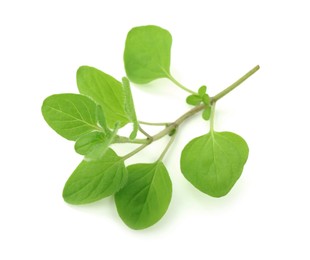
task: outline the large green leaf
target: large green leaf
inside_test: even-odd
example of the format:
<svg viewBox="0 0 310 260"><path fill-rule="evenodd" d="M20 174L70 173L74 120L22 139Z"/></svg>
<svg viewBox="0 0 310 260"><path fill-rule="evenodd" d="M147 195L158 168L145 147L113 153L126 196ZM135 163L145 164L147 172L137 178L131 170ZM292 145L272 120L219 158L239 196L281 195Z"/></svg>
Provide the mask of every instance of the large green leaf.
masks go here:
<svg viewBox="0 0 310 260"><path fill-rule="evenodd" d="M66 183L63 192L63 197L65 201L71 204L84 204L93 202L114 194L123 187L127 180L127 171L125 167L123 159L118 156L112 149L109 149L101 160L88 162L86 161L82 161L69 178Z"/></svg>
<svg viewBox="0 0 310 260"><path fill-rule="evenodd" d="M77 74L77 82L78 88L81 93L90 97L101 106L106 120L109 127L113 128L118 121L122 127L130 121L127 116L125 109L125 105L123 88L121 83L109 75L95 68L87 66L83 66L78 69Z"/></svg>
<svg viewBox="0 0 310 260"><path fill-rule="evenodd" d="M97 106L92 100L85 96L77 94L56 94L48 97L44 101L42 107L42 113L44 118L50 127L63 137L70 140L77 140L81 136L92 131L97 130L102 131L101 127L99 126L97 120L97 115L101 111L97 109Z"/></svg>
<svg viewBox="0 0 310 260"><path fill-rule="evenodd" d="M231 189L240 176L242 172L244 165L247 161L249 149L245 141L239 136L230 132L210 132L208 134L195 138L186 145L181 154L181 170L186 179L194 185L199 190L209 195L216 197L220 197L226 195Z"/></svg>
<svg viewBox="0 0 310 260"><path fill-rule="evenodd" d="M136 27L130 30L127 36L124 54L124 60L125 68L128 78L133 82L143 84L159 78L165 78L170 76L170 53L172 41L172 37L168 31L157 26L150 25L146 26Z"/></svg>
<svg viewBox="0 0 310 260"><path fill-rule="evenodd" d="M134 229L144 229L154 224L161 219L167 210L171 200L172 192L172 186L170 178L166 169L162 162L157 162L152 164L136 164L128 167L128 181L124 188L115 194L115 201L119 215L125 223L125 224Z"/></svg>

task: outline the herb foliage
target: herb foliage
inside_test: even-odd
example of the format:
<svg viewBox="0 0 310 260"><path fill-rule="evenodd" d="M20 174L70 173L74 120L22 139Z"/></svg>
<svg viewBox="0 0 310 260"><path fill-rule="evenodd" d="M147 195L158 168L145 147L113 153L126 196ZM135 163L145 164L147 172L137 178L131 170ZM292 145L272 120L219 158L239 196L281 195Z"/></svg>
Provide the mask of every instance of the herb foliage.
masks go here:
<svg viewBox="0 0 310 260"><path fill-rule="evenodd" d="M132 28L129 32L125 43L124 62L127 77L122 78L121 82L109 75L93 67L83 66L77 70L77 84L80 94L58 94L47 97L44 101L42 107L42 113L45 120L51 128L64 138L75 142L75 151L85 157L73 172L64 186L63 197L66 202L72 204L82 204L91 203L109 196L114 196L117 210L120 217L127 226L133 229L145 229L157 223L165 214L168 209L172 195L172 183L167 169L164 164L165 155L173 142L178 128L184 121L200 112L203 120L210 121L210 128L209 132L190 141L184 148L181 154L180 165L181 171L186 179L195 187L202 192L214 197L225 196L232 188L241 175L249 153L248 145L242 137L234 133L228 132L218 132L214 130L215 103L226 95L258 70L259 66L255 67L234 83L213 97L210 97L204 85L194 91L181 84L171 75L170 68L172 37L168 31L157 26L150 25ZM136 114L130 83L144 84L160 78L166 78L188 94L186 102L193 107L174 121L162 123L152 123L139 121ZM164 136L170 136L170 141L158 156L158 160L152 163L140 163L126 166L125 161ZM120 157L113 149L113 145L120 145L124 143L129 143L139 145L126 155ZM161 131L152 136L145 132L141 126L144 124L164 127ZM127 136L120 135L118 130L130 123L133 131ZM145 138L137 138L139 132L143 134Z"/></svg>

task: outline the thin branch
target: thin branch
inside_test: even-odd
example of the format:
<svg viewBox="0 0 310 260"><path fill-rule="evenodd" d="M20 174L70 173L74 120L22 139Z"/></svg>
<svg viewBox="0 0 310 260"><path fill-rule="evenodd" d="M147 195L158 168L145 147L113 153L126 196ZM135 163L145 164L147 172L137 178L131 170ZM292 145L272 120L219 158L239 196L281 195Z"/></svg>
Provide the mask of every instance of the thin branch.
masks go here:
<svg viewBox="0 0 310 260"><path fill-rule="evenodd" d="M154 123L142 121L139 121L139 124L141 124L153 126L165 126L169 124L170 123Z"/></svg>
<svg viewBox="0 0 310 260"><path fill-rule="evenodd" d="M158 160L158 161L162 161L167 152L174 141L176 136L176 134L175 134L172 136L171 137L168 143L160 156Z"/></svg>
<svg viewBox="0 0 310 260"><path fill-rule="evenodd" d="M242 77L235 82L231 85L213 97L211 98L211 102L216 102L223 97L233 90L243 82L251 76L257 71L260 69L260 66L258 65L256 66Z"/></svg>
<svg viewBox="0 0 310 260"><path fill-rule="evenodd" d="M147 132L143 130L141 126L139 124L139 131L147 137L147 139L151 139L153 137L147 133Z"/></svg>
<svg viewBox="0 0 310 260"><path fill-rule="evenodd" d="M131 152L121 158L124 160L124 161L129 158L136 154L142 150L150 144L151 142L147 143L146 143L140 146Z"/></svg>

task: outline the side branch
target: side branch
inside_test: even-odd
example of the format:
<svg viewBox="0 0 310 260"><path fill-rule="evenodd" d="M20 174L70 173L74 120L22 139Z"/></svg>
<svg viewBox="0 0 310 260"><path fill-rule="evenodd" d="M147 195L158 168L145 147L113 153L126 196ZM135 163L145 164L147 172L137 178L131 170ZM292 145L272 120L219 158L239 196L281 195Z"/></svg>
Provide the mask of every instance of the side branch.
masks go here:
<svg viewBox="0 0 310 260"><path fill-rule="evenodd" d="M172 123L168 124L167 123L167 127L158 133L152 136L150 136L146 139L139 139L131 140L127 137L117 136L115 143L130 143L143 144L122 158L127 159L140 151L153 142L158 140L167 135L172 131L176 129L185 121L189 118L206 108L206 104L201 104L196 106L181 116ZM211 97L211 105L214 106L217 101L226 95L233 90L243 82L257 71L260 69L259 64L251 70L238 80L234 83L213 97ZM156 125L151 123L146 123L152 125ZM155 124L158 125L163 125L161 124Z"/></svg>

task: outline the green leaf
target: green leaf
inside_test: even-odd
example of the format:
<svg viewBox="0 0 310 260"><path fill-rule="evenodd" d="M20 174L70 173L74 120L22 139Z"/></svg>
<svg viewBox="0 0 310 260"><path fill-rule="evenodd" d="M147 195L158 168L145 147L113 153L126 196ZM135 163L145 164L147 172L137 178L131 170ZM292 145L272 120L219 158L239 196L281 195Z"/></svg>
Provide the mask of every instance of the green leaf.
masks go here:
<svg viewBox="0 0 310 260"><path fill-rule="evenodd" d="M42 113L44 118L50 127L56 131L60 135L67 139L72 140L77 140L81 136L92 131L97 130L101 131L102 130L98 124L97 119L97 106L92 100L85 96L77 94L58 94L47 97L44 101L42 107Z"/></svg>
<svg viewBox="0 0 310 260"><path fill-rule="evenodd" d="M198 91L199 96L201 97L205 96L203 95L206 94L207 87L205 86L201 86Z"/></svg>
<svg viewBox="0 0 310 260"><path fill-rule="evenodd" d="M196 95L191 95L186 98L186 102L190 105L195 105L193 106L198 105L201 103L202 99L200 96Z"/></svg>
<svg viewBox="0 0 310 260"><path fill-rule="evenodd" d="M136 138L138 130L139 130L139 124L136 115L134 104L130 87L130 84L127 78L125 76L122 80L124 90L125 98L125 109L129 118L132 123L133 121L133 130L131 134L130 135L130 139L132 140Z"/></svg>
<svg viewBox="0 0 310 260"><path fill-rule="evenodd" d="M120 126L123 126L129 122L125 108L124 94L123 89L121 83L109 75L95 68L86 66L83 66L78 69L77 74L77 82L78 88L81 93L90 97L98 104L100 105L103 111L106 120L109 127L113 128L116 122L120 122Z"/></svg>
<svg viewBox="0 0 310 260"><path fill-rule="evenodd" d="M220 197L226 195L231 189L240 176L242 172L244 165L247 161L249 149L245 141L239 136L230 132L210 132L208 134L195 138L186 145L181 154L181 170L186 179L194 185L199 190L213 197Z"/></svg>
<svg viewBox="0 0 310 260"><path fill-rule="evenodd" d="M85 155L85 160L90 161L96 160L100 160L105 154L108 150L109 146L112 144L115 139L116 136L119 129L119 124L117 123L113 132L106 134L105 138L103 142L98 143L92 147L89 152Z"/></svg>
<svg viewBox="0 0 310 260"><path fill-rule="evenodd" d="M172 184L168 173L162 161L150 164L140 164L130 165L128 168L128 181L124 188L115 194L115 201L118 213L127 226L133 229L143 229L149 227L159 221L166 212L170 203L172 194Z"/></svg>
<svg viewBox="0 0 310 260"><path fill-rule="evenodd" d="M83 155L85 155L91 151L96 145L101 143L105 141L106 136L107 135L102 132L95 131L84 135L77 139L77 140L75 144L75 151L80 154Z"/></svg>
<svg viewBox="0 0 310 260"><path fill-rule="evenodd" d="M172 37L168 31L157 26L150 25L146 26L136 27L130 30L127 36L124 54L124 60L125 68L128 78L133 82L140 84L144 84L159 78L169 78L170 72L170 53L172 41Z"/></svg>
<svg viewBox="0 0 310 260"><path fill-rule="evenodd" d="M210 99L209 95L205 94L202 96L202 100L205 105L210 105Z"/></svg>
<svg viewBox="0 0 310 260"><path fill-rule="evenodd" d="M82 161L69 178L65 185L63 192L63 197L65 201L71 204L84 204L97 201L113 194L121 189L127 181L127 171L125 167L123 159L118 156L112 149L109 149L101 160L88 162L86 161Z"/></svg>
<svg viewBox="0 0 310 260"><path fill-rule="evenodd" d="M211 107L207 107L206 110L205 108L202 114L203 119L207 121L210 119L211 113Z"/></svg>

